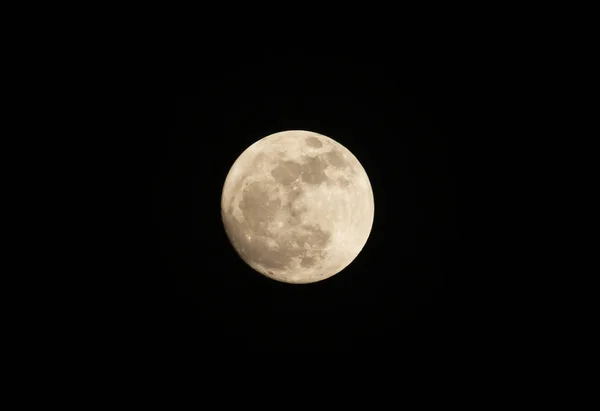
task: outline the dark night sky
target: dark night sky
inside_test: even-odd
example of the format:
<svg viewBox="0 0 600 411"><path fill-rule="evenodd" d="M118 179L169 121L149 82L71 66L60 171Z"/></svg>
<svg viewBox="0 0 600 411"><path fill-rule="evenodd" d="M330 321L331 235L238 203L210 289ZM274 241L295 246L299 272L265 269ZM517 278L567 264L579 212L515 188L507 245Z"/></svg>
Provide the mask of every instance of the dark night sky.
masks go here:
<svg viewBox="0 0 600 411"><path fill-rule="evenodd" d="M160 143L160 169L154 184L154 218L159 248L156 267L164 285L163 296L169 307L165 315L176 336L214 350L261 351L357 351L376 347L386 351L417 338L438 338L464 316L467 290L461 289L461 240L458 223L457 166L463 104L459 80L450 69L439 71L439 66L447 61L441 56L418 60L361 58L342 54L268 54L250 59L243 58L201 71L197 77L187 68L167 104L172 111L168 133ZM371 235L360 256L347 268L328 280L308 285L290 285L270 280L256 273L239 258L227 239L220 217L220 194L227 172L239 154L253 142L272 133L292 129L310 130L332 137L352 151L367 170L375 195L375 219Z"/></svg>

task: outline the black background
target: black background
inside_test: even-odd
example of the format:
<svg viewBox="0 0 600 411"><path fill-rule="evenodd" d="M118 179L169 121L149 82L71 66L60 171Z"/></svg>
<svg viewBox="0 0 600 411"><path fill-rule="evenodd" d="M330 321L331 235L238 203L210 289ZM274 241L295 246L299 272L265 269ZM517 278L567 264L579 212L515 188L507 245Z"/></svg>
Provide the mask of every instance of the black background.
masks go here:
<svg viewBox="0 0 600 411"><path fill-rule="evenodd" d="M198 71L185 70L167 101L168 130L159 143L159 170L153 182L153 215L157 238L156 268L161 286L162 314L175 338L217 351L326 351L395 350L399 345L448 337L448 331L469 322L470 289L465 288L463 249L459 220L458 167L465 153L459 153L468 98L462 70L454 70L447 55L380 58L341 53L294 52L265 53L209 65ZM239 258L225 234L220 213L220 195L226 175L235 160L251 143L274 132L295 129L311 130L335 139L355 154L369 175L375 197L375 217L372 232L364 249L351 265L330 279L309 285L292 285L273 281L256 273Z"/></svg>

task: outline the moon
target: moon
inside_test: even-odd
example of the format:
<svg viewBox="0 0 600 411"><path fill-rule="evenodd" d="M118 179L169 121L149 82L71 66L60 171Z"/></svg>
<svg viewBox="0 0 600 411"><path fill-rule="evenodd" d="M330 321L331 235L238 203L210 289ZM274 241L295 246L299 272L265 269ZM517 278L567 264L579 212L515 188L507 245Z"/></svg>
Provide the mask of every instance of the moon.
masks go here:
<svg viewBox="0 0 600 411"><path fill-rule="evenodd" d="M367 173L356 157L345 147L331 138L311 131L291 130L271 134L255 142L237 158L226 177L221 198L221 214L226 233L233 247L242 259L257 272L277 281L294 284L314 283L331 277L350 265L362 250L368 240L374 220L374 196Z"/></svg>

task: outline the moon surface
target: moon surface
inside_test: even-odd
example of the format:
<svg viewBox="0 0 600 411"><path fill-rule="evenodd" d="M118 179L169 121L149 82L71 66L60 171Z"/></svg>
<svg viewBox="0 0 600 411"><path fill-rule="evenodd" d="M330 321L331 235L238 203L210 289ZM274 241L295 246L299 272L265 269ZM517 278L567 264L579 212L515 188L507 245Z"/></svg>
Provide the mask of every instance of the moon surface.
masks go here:
<svg viewBox="0 0 600 411"><path fill-rule="evenodd" d="M291 130L272 134L259 140L246 149L233 164L225 180L221 201L222 218L228 238L240 257L256 271L274 280L295 284L312 283L326 279L340 272L356 258L368 240L374 220L374 199L371 185L366 172L358 160L348 149L329 137L313 132L301 130Z"/></svg>

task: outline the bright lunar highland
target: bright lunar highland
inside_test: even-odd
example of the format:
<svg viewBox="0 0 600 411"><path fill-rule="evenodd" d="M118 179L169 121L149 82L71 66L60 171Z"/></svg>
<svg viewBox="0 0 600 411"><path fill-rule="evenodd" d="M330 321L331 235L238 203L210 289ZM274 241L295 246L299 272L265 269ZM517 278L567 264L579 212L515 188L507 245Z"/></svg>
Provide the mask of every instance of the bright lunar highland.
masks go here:
<svg viewBox="0 0 600 411"><path fill-rule="evenodd" d="M331 138L314 132L299 130L277 132L261 139L249 147L237 158L226 177L221 198L221 213L227 236L240 257L257 272L278 281L296 284L317 282L328 278L340 272L354 260L367 242L374 221L374 197L368 176L356 157L346 148Z"/></svg>

